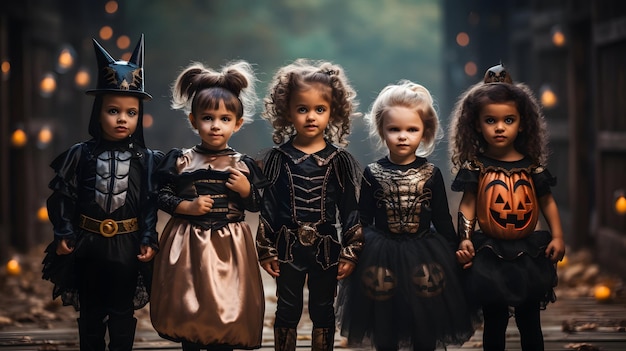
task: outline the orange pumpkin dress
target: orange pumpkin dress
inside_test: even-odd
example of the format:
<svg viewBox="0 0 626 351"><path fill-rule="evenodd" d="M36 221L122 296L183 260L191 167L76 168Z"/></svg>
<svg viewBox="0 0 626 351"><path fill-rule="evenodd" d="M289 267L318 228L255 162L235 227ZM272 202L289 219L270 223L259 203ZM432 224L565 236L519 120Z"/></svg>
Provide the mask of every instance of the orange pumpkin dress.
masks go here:
<svg viewBox="0 0 626 351"><path fill-rule="evenodd" d="M473 235L472 240L476 253L471 267L467 271L467 291L472 300L479 305L504 304L515 307L529 300L537 300L544 309L547 303L555 301L554 287L557 281L555 265L545 255L545 250L552 238L550 232L545 230L536 230L540 211L538 199L550 193L550 187L556 185L556 180L547 169L533 165L528 158L512 162L505 162L482 156L476 160L467 163L458 173L452 185L452 190L475 192L477 201L476 213L479 226Z"/></svg>

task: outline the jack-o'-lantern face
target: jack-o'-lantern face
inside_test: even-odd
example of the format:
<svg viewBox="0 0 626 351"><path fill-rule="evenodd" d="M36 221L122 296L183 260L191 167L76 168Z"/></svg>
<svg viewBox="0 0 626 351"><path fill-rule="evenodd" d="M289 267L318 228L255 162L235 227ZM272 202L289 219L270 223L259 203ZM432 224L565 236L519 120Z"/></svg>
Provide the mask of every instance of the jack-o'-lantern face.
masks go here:
<svg viewBox="0 0 626 351"><path fill-rule="evenodd" d="M508 175L504 172L488 172L481 179L478 190L477 213L478 221L481 228L487 235L502 239L512 240L525 237L534 231L538 218L538 205L535 193L534 184L531 177L525 172L518 172Z"/></svg>
<svg viewBox="0 0 626 351"><path fill-rule="evenodd" d="M445 273L441 265L434 262L430 262L419 265L415 267L412 278L415 288L416 294L421 297L431 297L439 295L445 287Z"/></svg>
<svg viewBox="0 0 626 351"><path fill-rule="evenodd" d="M397 284L395 274L390 270L384 267L370 266L365 269L361 275L361 279L366 296L377 301L383 301L389 299L394 295L396 286Z"/></svg>

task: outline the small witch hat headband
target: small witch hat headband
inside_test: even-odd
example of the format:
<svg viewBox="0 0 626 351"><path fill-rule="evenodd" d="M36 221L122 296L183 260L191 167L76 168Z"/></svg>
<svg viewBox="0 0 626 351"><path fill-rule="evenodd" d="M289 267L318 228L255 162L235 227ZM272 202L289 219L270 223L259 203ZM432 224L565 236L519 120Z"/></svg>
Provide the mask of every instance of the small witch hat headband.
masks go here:
<svg viewBox="0 0 626 351"><path fill-rule="evenodd" d="M93 43L98 65L97 87L93 89L85 92L90 95L96 95L110 93L129 95L134 95L144 100L149 100L153 97L144 91L143 63L144 59L144 37L143 33L133 52L129 61L116 60L93 38Z"/></svg>

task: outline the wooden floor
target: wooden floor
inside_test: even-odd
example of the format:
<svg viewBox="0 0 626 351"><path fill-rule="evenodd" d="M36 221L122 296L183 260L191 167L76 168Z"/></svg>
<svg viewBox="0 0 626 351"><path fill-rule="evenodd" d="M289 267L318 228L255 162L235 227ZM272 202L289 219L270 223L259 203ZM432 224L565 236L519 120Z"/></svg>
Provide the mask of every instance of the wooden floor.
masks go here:
<svg viewBox="0 0 626 351"><path fill-rule="evenodd" d="M611 303L599 303L590 298L560 298L556 303L549 305L547 310L542 312L542 322L545 341L545 350L601 350L605 351L616 350L626 351L626 301L619 301ZM33 326L8 327L0 330L0 350L78 350L78 337L75 323L66 322L58 325L52 325L45 329ZM160 338L150 327L140 323L136 336L135 350L180 350L180 345ZM298 349L310 349L310 323L304 317L298 331ZM507 351L520 350L519 336L512 318L507 333ZM481 331L479 330L464 346L448 347L447 350L481 350ZM273 334L270 323L266 323L262 351L273 350ZM336 336L335 349L351 350L341 346L343 341L340 336ZM267 309L267 315L273 315L275 307L269 298ZM593 345L596 349L587 347Z"/></svg>

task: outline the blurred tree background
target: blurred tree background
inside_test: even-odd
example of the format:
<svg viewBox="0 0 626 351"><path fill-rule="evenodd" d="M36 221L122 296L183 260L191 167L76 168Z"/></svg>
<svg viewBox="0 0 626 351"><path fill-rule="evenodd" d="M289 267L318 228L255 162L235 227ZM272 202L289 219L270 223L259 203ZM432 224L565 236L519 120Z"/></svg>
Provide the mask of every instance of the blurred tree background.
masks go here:
<svg viewBox="0 0 626 351"><path fill-rule="evenodd" d="M198 142L183 113L169 109L169 88L180 71L193 60L217 69L231 60L243 59L255 65L259 80L256 91L261 98L265 96L269 82L278 68L298 58L331 61L342 66L357 92L360 112L365 113L378 92L386 85L402 79L409 79L429 87L435 99L441 95L441 6L439 0L347 0L343 1L323 0L232 0L226 1L182 0L174 2L165 0L120 2L119 20L134 43L141 33L145 34L146 47L145 52L146 89L154 96L154 100L146 104L146 111L154 116L154 125L146 131L147 141L151 147L166 150L172 147L189 147ZM255 156L262 150L272 146L270 125L259 117L263 104L259 104L255 121L233 137L231 145L240 151ZM348 148L364 165L381 155L374 152L362 120L358 119L354 124ZM439 148L439 162L445 162L445 147ZM105 48L114 47L104 42Z"/></svg>

